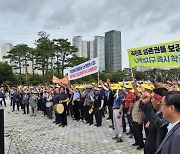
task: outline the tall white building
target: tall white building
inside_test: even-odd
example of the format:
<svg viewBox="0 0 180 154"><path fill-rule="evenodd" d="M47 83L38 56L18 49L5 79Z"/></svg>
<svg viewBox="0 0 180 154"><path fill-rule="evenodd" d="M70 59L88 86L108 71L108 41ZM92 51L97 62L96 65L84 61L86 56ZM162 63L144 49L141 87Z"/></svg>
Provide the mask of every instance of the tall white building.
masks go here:
<svg viewBox="0 0 180 154"><path fill-rule="evenodd" d="M78 51L79 52L74 53L79 57L82 57L82 36L75 36L74 35L73 40L72 42L75 47L77 47Z"/></svg>
<svg viewBox="0 0 180 154"><path fill-rule="evenodd" d="M94 41L88 41L88 47L87 58L90 59L95 58L94 55Z"/></svg>
<svg viewBox="0 0 180 154"><path fill-rule="evenodd" d="M0 61L5 62L7 61L10 65L10 59L3 59L3 56L7 56L9 51L13 48L13 45L11 43L7 43L2 45L1 46L1 52L0 57Z"/></svg>
<svg viewBox="0 0 180 154"><path fill-rule="evenodd" d="M103 36L95 36L94 41L94 57L98 57L99 59L99 70L101 71L105 70L105 43L104 45L105 41L105 40Z"/></svg>
<svg viewBox="0 0 180 154"><path fill-rule="evenodd" d="M88 41L82 41L82 57L83 57L87 58L88 56L87 57L88 49Z"/></svg>
<svg viewBox="0 0 180 154"><path fill-rule="evenodd" d="M73 38L73 42L72 40L74 46L78 48L78 52L74 53L79 57L86 57L87 59L88 55L88 41L86 41L82 40L82 36L74 36Z"/></svg>

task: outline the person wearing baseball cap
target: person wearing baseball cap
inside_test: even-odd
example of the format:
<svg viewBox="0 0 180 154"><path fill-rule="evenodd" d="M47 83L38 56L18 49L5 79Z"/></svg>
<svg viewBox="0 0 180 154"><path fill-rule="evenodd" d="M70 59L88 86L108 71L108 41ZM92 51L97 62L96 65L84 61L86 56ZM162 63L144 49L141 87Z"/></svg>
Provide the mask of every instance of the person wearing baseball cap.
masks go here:
<svg viewBox="0 0 180 154"><path fill-rule="evenodd" d="M116 87L117 92L114 97L116 98L114 98L113 109L113 119L114 125L116 136L112 138L115 139L116 139L117 144L118 143L123 142L122 137L123 133L122 120L123 102L124 95L123 92L123 88L121 86L117 86L119 87Z"/></svg>
<svg viewBox="0 0 180 154"><path fill-rule="evenodd" d="M127 85L123 87L126 89L127 95L126 93L124 100L123 98L124 103L123 114L122 118L123 128L123 132L126 132L126 122L125 117L127 117L128 122L130 130L128 133L125 134L130 135L130 138L134 137L133 136L133 132L132 121L132 117L131 112L133 107L133 103L135 99L135 97L134 93L131 92L132 88L133 89L132 85Z"/></svg>
<svg viewBox="0 0 180 154"><path fill-rule="evenodd" d="M96 87L94 89L94 113L96 121L96 122L95 126L100 127L102 124L102 112L104 101L104 97L102 93L99 91L102 90Z"/></svg>

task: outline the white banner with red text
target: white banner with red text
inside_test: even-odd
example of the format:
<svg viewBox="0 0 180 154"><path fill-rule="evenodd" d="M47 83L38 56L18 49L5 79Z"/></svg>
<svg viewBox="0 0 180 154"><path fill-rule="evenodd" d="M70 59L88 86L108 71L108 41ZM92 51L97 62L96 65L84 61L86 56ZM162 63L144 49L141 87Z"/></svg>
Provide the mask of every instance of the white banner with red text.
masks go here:
<svg viewBox="0 0 180 154"><path fill-rule="evenodd" d="M98 72L99 70L99 61L98 57L95 58L90 60L74 67L69 69L68 72L68 76L69 80L73 80L81 78L85 76L87 76Z"/></svg>

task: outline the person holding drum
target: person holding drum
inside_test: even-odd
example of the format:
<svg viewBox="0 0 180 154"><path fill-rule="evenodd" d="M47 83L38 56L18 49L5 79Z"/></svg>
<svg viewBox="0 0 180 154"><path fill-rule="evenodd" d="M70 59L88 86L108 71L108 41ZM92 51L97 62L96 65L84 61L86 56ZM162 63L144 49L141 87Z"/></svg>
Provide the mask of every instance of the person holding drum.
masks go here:
<svg viewBox="0 0 180 154"><path fill-rule="evenodd" d="M59 104L62 104L64 107L64 111L62 111L61 115L60 113L61 120L61 124L59 126L65 127L67 124L67 113L66 115L67 107L67 101L69 101L69 99L68 95L65 91L65 87L61 86L60 89L59 100Z"/></svg>

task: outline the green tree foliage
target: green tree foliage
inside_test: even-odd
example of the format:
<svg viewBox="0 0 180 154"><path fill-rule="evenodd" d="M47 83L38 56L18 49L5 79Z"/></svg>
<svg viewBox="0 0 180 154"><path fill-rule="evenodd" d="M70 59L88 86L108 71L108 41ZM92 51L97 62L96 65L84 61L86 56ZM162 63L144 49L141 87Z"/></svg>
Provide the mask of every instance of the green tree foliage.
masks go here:
<svg viewBox="0 0 180 154"><path fill-rule="evenodd" d="M32 75L30 75L29 80L29 84L32 85L42 85L43 81L43 79L42 75L36 74Z"/></svg>
<svg viewBox="0 0 180 154"><path fill-rule="evenodd" d="M35 41L36 47L36 59L37 69L42 71L43 81L43 83L44 85L47 79L47 75L49 66L49 61L50 57L52 57L54 53L53 52L53 42L49 39L49 35L45 32L42 31L38 33L39 39Z"/></svg>
<svg viewBox="0 0 180 154"><path fill-rule="evenodd" d="M16 83L15 75L14 74L12 70L12 68L9 64L5 62L6 63L0 62L0 85L6 82L6 84L12 84Z"/></svg>
<svg viewBox="0 0 180 154"><path fill-rule="evenodd" d="M24 44L19 44L17 45L13 48L13 49L8 52L8 55L3 57L3 58L7 58L11 60L9 61L15 65L11 66L15 69L18 69L19 71L19 78L20 76L19 80L21 85L22 81L22 74L23 62L25 65L24 64L26 72L27 74L27 59L28 61L27 57L29 48L28 45Z"/></svg>
<svg viewBox="0 0 180 154"><path fill-rule="evenodd" d="M29 48L28 59L31 63L32 72L33 76L35 74L36 64L36 53L37 55L36 49L32 48Z"/></svg>
<svg viewBox="0 0 180 154"><path fill-rule="evenodd" d="M77 52L77 48L76 47L71 45L71 43L67 40L69 39L55 39L53 40L54 44L54 47L56 59L56 64L55 62L56 67L54 68L56 68L58 73L58 77L60 77L60 71L61 69L61 74L63 78L64 70L65 68L69 66L68 61L68 60L72 55L73 53Z"/></svg>

